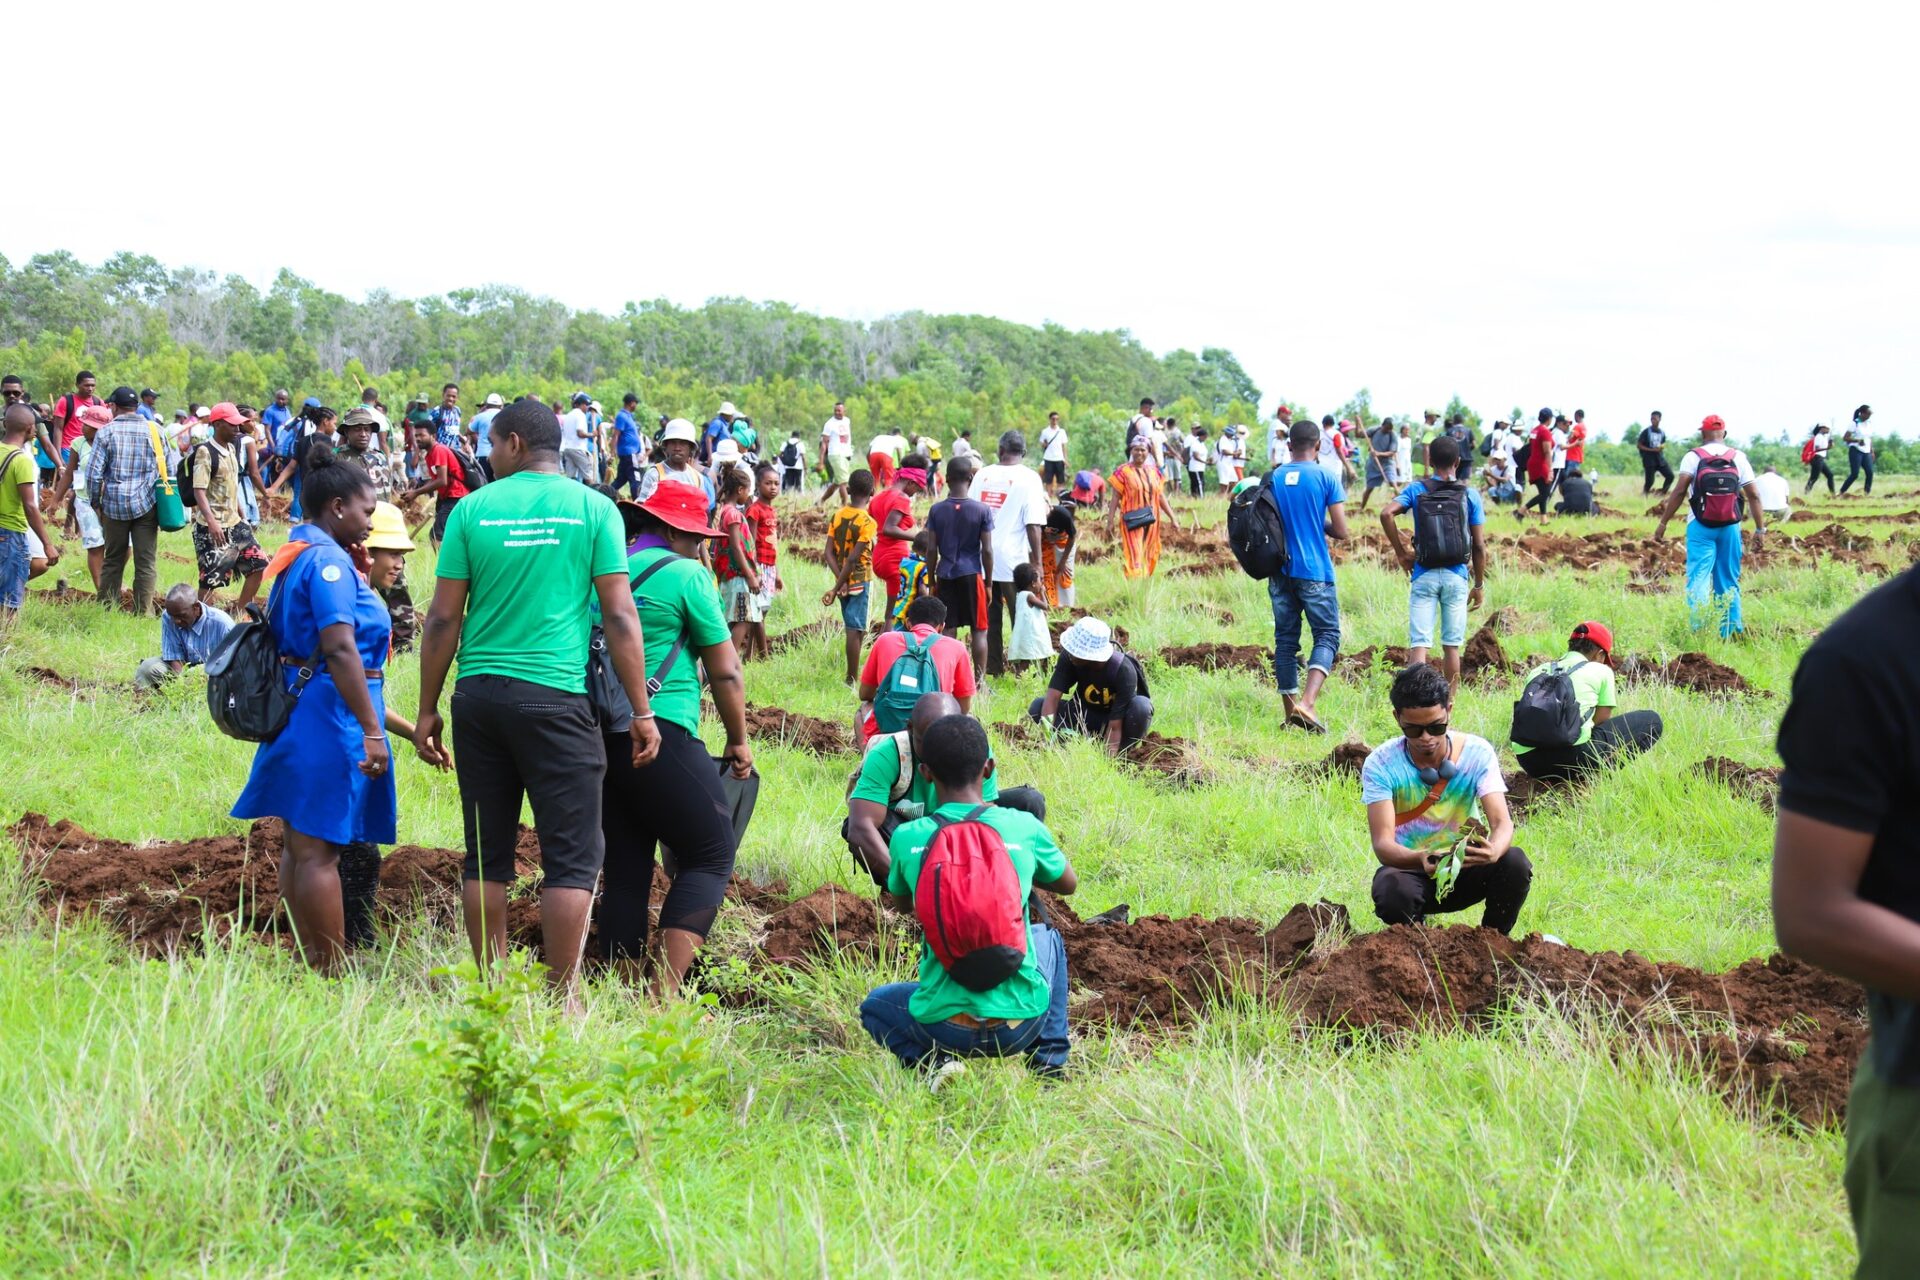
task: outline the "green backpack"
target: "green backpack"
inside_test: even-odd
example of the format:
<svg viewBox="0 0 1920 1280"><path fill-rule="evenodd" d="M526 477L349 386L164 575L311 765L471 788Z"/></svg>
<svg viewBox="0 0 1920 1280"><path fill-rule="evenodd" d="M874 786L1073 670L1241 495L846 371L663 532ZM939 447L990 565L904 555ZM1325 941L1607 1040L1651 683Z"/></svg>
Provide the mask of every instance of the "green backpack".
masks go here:
<svg viewBox="0 0 1920 1280"><path fill-rule="evenodd" d="M907 729L914 705L923 694L941 691L939 676L931 655L939 634L933 631L923 639L915 638L909 633L905 650L891 665L876 692L873 703L875 721L880 734L892 734Z"/></svg>

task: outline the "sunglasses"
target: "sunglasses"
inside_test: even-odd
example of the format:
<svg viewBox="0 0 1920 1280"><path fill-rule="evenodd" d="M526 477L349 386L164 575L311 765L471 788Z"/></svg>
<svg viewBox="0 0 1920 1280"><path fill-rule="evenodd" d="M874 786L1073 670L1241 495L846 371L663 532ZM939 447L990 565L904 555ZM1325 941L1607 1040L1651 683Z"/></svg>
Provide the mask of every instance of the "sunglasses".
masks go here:
<svg viewBox="0 0 1920 1280"><path fill-rule="evenodd" d="M1423 735L1438 737L1444 737L1450 728L1448 720L1421 725L1401 725L1402 735L1409 739L1417 739Z"/></svg>

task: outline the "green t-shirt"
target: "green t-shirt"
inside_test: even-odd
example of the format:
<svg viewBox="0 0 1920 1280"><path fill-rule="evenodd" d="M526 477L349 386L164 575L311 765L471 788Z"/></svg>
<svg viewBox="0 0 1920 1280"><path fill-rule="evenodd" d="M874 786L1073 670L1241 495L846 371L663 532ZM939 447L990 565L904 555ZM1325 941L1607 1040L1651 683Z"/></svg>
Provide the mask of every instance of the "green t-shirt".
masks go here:
<svg viewBox="0 0 1920 1280"><path fill-rule="evenodd" d="M492 674L521 679L569 693L584 694L592 578L626 571L623 524L611 500L561 474L522 471L492 483L460 500L449 516L436 570L439 577L468 581L469 592L458 654L458 675Z"/></svg>
<svg viewBox="0 0 1920 1280"><path fill-rule="evenodd" d="M1564 671L1579 663L1586 664L1567 671L1573 688L1583 717L1581 732L1574 746L1589 742L1592 736L1594 710L1599 707L1612 708L1617 706L1614 670L1604 663L1592 661L1578 652L1570 651L1555 663L1539 665L1526 673L1522 685L1544 672L1552 665L1559 665ZM1514 743L1512 748L1517 756L1533 749Z"/></svg>
<svg viewBox="0 0 1920 1280"><path fill-rule="evenodd" d="M1045 1013L1050 1003L1050 987L1034 960L1030 921L1028 951L1018 972L988 992L974 993L951 978L924 942L919 974L919 984L908 1005L920 1022L939 1022L961 1012L980 1018L1027 1019ZM1024 811L988 806L979 819L999 833L1015 866L1022 902L1028 900L1035 877L1049 884L1065 872L1067 859L1043 823ZM912 896L926 849L936 829L932 816L901 825L890 841L891 864L887 887L890 893ZM940 806L935 812L958 820L975 806L959 803Z"/></svg>
<svg viewBox="0 0 1920 1280"><path fill-rule="evenodd" d="M868 801L886 808L901 770L899 735L879 735L872 740L863 758L858 777L848 798ZM934 805L934 784L925 780L908 761L911 779L903 798L891 810L907 820L922 818ZM983 781L983 798L991 803L998 798L997 778L990 776Z"/></svg>
<svg viewBox="0 0 1920 1280"><path fill-rule="evenodd" d="M38 481L38 472L33 451L30 446L21 448L14 454L16 445L0 444L0 459L15 454L0 474L0 529L22 533L28 530L25 505L19 487Z"/></svg>
<svg viewBox="0 0 1920 1280"><path fill-rule="evenodd" d="M672 722L698 736L701 692L698 673L698 651L731 637L711 575L695 560L677 557L667 548L649 547L632 554L628 562L630 579L637 579L644 570L666 556L679 561L658 570L636 591L636 605L641 622L648 674L656 675L675 639L685 633L687 643L650 703L657 718Z"/></svg>

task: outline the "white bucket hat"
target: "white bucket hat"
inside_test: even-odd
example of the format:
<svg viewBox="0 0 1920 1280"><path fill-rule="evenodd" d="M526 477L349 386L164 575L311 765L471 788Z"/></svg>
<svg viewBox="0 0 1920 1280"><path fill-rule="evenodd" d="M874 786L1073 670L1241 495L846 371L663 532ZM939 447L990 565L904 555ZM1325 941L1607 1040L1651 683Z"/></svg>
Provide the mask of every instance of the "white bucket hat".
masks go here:
<svg viewBox="0 0 1920 1280"><path fill-rule="evenodd" d="M1082 617L1060 637L1060 648L1071 657L1090 662L1102 662L1111 656L1114 650L1110 628L1105 622L1093 617Z"/></svg>
<svg viewBox="0 0 1920 1280"><path fill-rule="evenodd" d="M714 462L732 462L739 461L743 455L737 442L729 438L720 440L714 446L712 454Z"/></svg>
<svg viewBox="0 0 1920 1280"><path fill-rule="evenodd" d="M660 438L662 442L680 440L692 444L698 444L698 432L691 422L683 418L675 418L668 422Z"/></svg>
<svg viewBox="0 0 1920 1280"><path fill-rule="evenodd" d="M500 393L491 393L485 398L483 407L494 408L500 408L504 407L504 400Z"/></svg>
<svg viewBox="0 0 1920 1280"><path fill-rule="evenodd" d="M732 417L739 416L738 409L729 401L723 401L718 411L718 415Z"/></svg>

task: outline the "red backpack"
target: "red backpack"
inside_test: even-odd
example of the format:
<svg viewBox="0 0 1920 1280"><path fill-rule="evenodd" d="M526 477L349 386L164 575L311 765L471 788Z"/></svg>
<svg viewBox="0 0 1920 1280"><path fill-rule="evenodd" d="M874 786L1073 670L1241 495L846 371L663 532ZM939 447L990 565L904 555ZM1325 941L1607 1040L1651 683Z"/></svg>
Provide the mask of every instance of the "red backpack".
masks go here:
<svg viewBox="0 0 1920 1280"><path fill-rule="evenodd" d="M1744 517L1744 504L1735 453L1731 450L1719 455L1710 454L1703 447L1693 450L1696 461L1696 472L1691 486L1690 503L1694 517L1705 527L1724 527L1738 525Z"/></svg>
<svg viewBox="0 0 1920 1280"><path fill-rule="evenodd" d="M1027 952L1027 930L1018 876L999 832L978 819L989 806L982 804L958 819L935 815L936 829L926 851L915 888L914 910L937 961L960 984L974 993L990 991L1019 971Z"/></svg>
<svg viewBox="0 0 1920 1280"><path fill-rule="evenodd" d="M1808 465L1814 458L1816 451L1816 445L1814 439L1810 438L1802 445L1801 462Z"/></svg>

